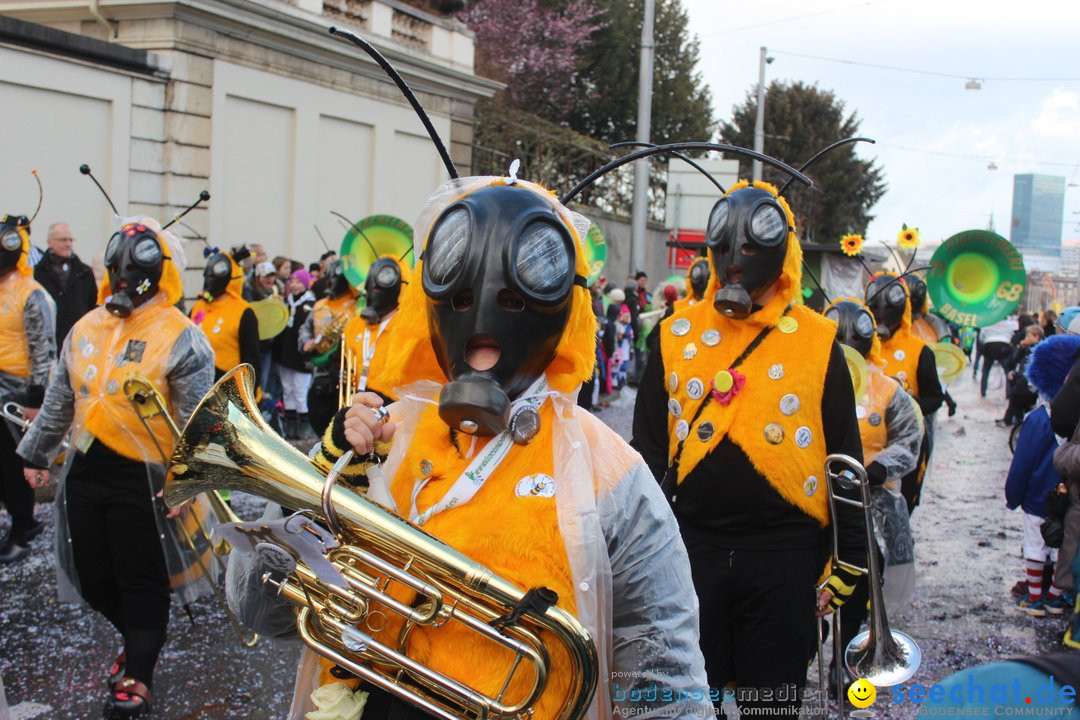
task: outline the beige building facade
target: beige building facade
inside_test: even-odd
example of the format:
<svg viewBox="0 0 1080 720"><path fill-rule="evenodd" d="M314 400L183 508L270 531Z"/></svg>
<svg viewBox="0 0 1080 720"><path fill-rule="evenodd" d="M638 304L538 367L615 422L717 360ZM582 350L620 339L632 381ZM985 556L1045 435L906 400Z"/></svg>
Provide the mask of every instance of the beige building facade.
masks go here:
<svg viewBox="0 0 1080 720"><path fill-rule="evenodd" d="M463 176L470 171L474 103L498 90L498 84L473 73L473 38L460 22L392 0L0 0L0 95L6 100L0 123L6 158L0 173L0 212L31 213L38 198L30 171L37 168L45 187L45 201L32 238L42 248L49 222L69 221L77 238L76 251L87 261L99 254L116 226L109 207L77 167L89 163L123 215L143 213L166 220L193 202L203 188L211 191L211 202L184 218L189 269L184 281L189 297L201 287L202 234L215 246L262 242L269 251L310 263L324 251L315 226L336 250L344 231L331 209L355 220L371 214L392 214L412 223L428 195L448 175L419 119L384 72L361 50L327 33L336 24L363 35L398 68L424 105Z"/></svg>

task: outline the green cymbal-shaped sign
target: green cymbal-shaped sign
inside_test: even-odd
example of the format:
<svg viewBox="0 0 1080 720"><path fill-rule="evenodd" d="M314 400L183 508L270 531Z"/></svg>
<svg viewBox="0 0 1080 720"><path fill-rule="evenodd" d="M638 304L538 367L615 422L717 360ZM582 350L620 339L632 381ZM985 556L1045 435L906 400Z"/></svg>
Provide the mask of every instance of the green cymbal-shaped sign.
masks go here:
<svg viewBox="0 0 1080 720"><path fill-rule="evenodd" d="M1005 318L1017 308L1025 287L1026 275L1022 254L1003 237L987 230L967 230L952 236L934 252L927 276L927 288L936 313L948 320L962 326L985 327Z"/></svg>
<svg viewBox="0 0 1080 720"><path fill-rule="evenodd" d="M396 217L388 215L374 215L362 219L348 229L343 239L339 255L343 263L345 276L354 288L362 289L370 266L377 258L388 255L403 259L411 268L415 263L415 255L412 250L413 246L413 229L407 222Z"/></svg>

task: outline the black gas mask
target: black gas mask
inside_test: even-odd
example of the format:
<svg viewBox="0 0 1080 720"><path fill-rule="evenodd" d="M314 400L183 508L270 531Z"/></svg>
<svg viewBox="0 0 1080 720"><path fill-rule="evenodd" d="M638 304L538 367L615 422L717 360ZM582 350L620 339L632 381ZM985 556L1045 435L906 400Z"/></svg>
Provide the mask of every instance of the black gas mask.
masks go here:
<svg viewBox="0 0 1080 720"><path fill-rule="evenodd" d="M434 223L425 250L422 274L423 289L429 300L429 324L435 356L449 380L439 398L439 415L450 427L472 434L493 435L507 428L511 401L525 392L553 360L570 313L573 285L585 285L585 278L575 275L576 251L572 234L548 200L529 188L510 185L485 187L449 205Z"/></svg>
<svg viewBox="0 0 1080 720"><path fill-rule="evenodd" d="M344 273L344 265L341 260L336 260L331 266L328 272L330 277L330 286L329 293L330 297L335 298L339 297L350 291L351 287Z"/></svg>
<svg viewBox="0 0 1080 720"><path fill-rule="evenodd" d="M157 293L163 269L164 253L160 239L153 229L141 223L130 223L125 225L109 239L104 255L104 263L107 270L112 294L106 300L105 307L111 314L122 318L130 316L133 309L143 304Z"/></svg>
<svg viewBox="0 0 1080 720"><path fill-rule="evenodd" d="M365 306L360 313L361 317L370 324L378 323L397 307L401 288L403 282L399 265L391 258L385 257L377 260L370 266L365 283Z"/></svg>
<svg viewBox="0 0 1080 720"><path fill-rule="evenodd" d="M692 292L694 298L700 301L703 297L710 278L710 270L708 258L700 258L695 260L690 269L689 275L689 279Z"/></svg>
<svg viewBox="0 0 1080 720"><path fill-rule="evenodd" d="M838 323L837 340L841 343L847 345L858 351L864 358L868 356L871 350L875 329L874 317L866 307L854 301L839 301L827 309L824 313L825 317Z"/></svg>
<svg viewBox="0 0 1080 720"><path fill-rule="evenodd" d="M30 222L27 216L8 214L0 216L0 274L5 274L16 267L19 259L23 252L23 232L29 233Z"/></svg>
<svg viewBox="0 0 1080 720"><path fill-rule="evenodd" d="M786 213L774 195L760 188L746 187L730 193L715 204L709 218L705 239L720 286L714 298L715 308L724 316L737 319L746 318L752 311L754 302L771 287L781 274L787 250L789 229Z"/></svg>
<svg viewBox="0 0 1080 720"><path fill-rule="evenodd" d="M913 314L917 314L921 315L926 302L927 292L927 286L924 280L916 274L909 274L904 277L910 293L910 300Z"/></svg>
<svg viewBox="0 0 1080 720"><path fill-rule="evenodd" d="M902 280L895 276L882 274L875 277L867 284L864 293L866 304L878 321L877 332L883 340L887 339L896 332L900 325L908 299L907 289Z"/></svg>
<svg viewBox="0 0 1080 720"><path fill-rule="evenodd" d="M208 257L204 270L204 293L214 300L225 293L232 278L232 262L227 254L218 252Z"/></svg>

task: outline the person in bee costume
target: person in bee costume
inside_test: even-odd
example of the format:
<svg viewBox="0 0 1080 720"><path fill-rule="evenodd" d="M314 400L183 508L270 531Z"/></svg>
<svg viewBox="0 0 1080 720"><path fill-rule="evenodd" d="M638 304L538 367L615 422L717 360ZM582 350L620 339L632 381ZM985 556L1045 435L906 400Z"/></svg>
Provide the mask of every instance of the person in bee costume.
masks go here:
<svg viewBox="0 0 1080 720"><path fill-rule="evenodd" d="M170 602L170 582L186 574L177 542L169 530L161 501L157 499L166 474L158 448L170 456L173 438L161 416L150 419L151 435L140 421L124 393L124 382L135 372L148 378L162 395L171 414L181 425L213 383L213 352L205 336L173 305L183 296L180 275L183 259L180 242L151 219L133 218L110 238L103 256L109 279L99 290L100 305L76 322L65 341L39 415L17 448L26 465L26 478L35 488L49 482L47 470L70 427L72 447L57 499L57 551L61 600L71 599L74 591L113 625L123 639L123 649L109 674L105 718L141 718L150 712L154 669L166 636ZM194 585L184 580L182 601L191 601L196 591Z"/></svg>
<svg viewBox="0 0 1080 720"><path fill-rule="evenodd" d="M250 256L249 250L242 246L230 253L215 252L208 257L204 271L203 295L192 306L190 316L193 322L203 330L214 351L216 380L234 367L243 363L251 364L259 378L260 358L258 324L256 316L247 301L243 299L244 272L240 264Z"/></svg>
<svg viewBox="0 0 1080 720"><path fill-rule="evenodd" d="M409 283L410 271L405 263L391 256L384 256L375 261L369 269L365 282L365 307L346 324L343 337L346 349L357 359L357 367L351 391L362 392L369 389L377 393L387 401L394 400L391 388L385 387L378 381L389 355L396 325L393 320L397 313L402 287Z"/></svg>
<svg viewBox="0 0 1080 720"><path fill-rule="evenodd" d="M674 301L674 311L678 312L702 300L709 283L710 273L709 261L707 257L702 257L694 260L687 272L687 293L685 297Z"/></svg>
<svg viewBox="0 0 1080 720"><path fill-rule="evenodd" d="M346 468L345 476L376 500L519 587L554 591L556 605L577 617L592 634L599 661L599 686L586 718L643 712L656 717L712 716L697 634L697 612L687 559L675 521L641 457L599 420L574 405L579 387L593 370L596 320L584 279L588 271L582 252L588 220L570 211L540 186L514 178L472 177L449 181L431 197L415 227L426 244L412 282L404 286L396 324L411 331L396 338L379 379L403 400L389 406L393 422L380 425L371 409L383 403L375 392L357 393L351 407L341 410L328 429L315 461L325 470L349 447L365 458ZM496 694L504 681L491 646L455 622L436 630L415 627L408 641L422 664ZM548 685L534 708L536 720L555 718L572 672L564 647L553 644ZM312 688L334 686L329 665L309 653L300 667L292 718L303 718ZM378 691L369 689L364 720L429 717ZM247 609L265 610L267 591L250 589ZM386 459L375 474L366 455L373 451ZM507 695L520 697L522 677L515 675ZM261 623L271 616L248 613L249 622ZM255 567L246 575L257 583L262 569Z"/></svg>
<svg viewBox="0 0 1080 720"><path fill-rule="evenodd" d="M814 616L840 606L853 589L857 577L839 570L816 592L814 588L826 564L829 523L839 523L839 558L865 567L865 524L860 512L842 506L838 517L830 518L823 461L830 452L862 458L852 385L833 322L797 303L801 290L801 252L791 211L772 185L741 181L714 205L705 234L713 273L703 300L664 320L640 386L634 414L633 441L671 501L689 555L701 611L701 643L711 688L735 685L757 691L735 694L741 709L799 708L799 694L779 690L805 686L807 656L816 639ZM759 693L772 688L771 701Z"/></svg>
<svg viewBox="0 0 1080 720"><path fill-rule="evenodd" d="M912 331L912 306L906 278L883 272L874 275L866 286L864 294L865 302L877 321L877 333L881 339L882 349L883 372L896 380L917 400L924 418L924 438L917 467L903 477L901 490L911 513L919 503L922 485L933 447L933 416L945 399L938 376L935 357L930 347Z"/></svg>
<svg viewBox="0 0 1080 720"><path fill-rule="evenodd" d="M55 304L45 289L34 280L28 263L30 220L22 215L2 215L0 219L0 403L14 402L24 405L27 419L33 419L42 403L52 364L56 356L55 327ZM34 492L24 479L20 461L14 453L22 430L7 422L7 430L0 429L0 499L11 517L11 529L0 549L0 563L14 563L29 555L29 541L43 530L43 525L34 519Z"/></svg>
<svg viewBox="0 0 1080 720"><path fill-rule="evenodd" d="M906 502L900 493L901 478L915 468L923 433L921 412L915 402L896 381L882 372L881 343L875 331L876 321L867 307L857 298L840 298L826 307L824 316L838 324L837 340L866 361L865 381L855 402L864 459L870 487L876 546L884 573L883 597L890 612L909 601L914 588L914 548ZM841 646L846 647L858 632L866 617L869 594L868 577L862 576L841 616Z"/></svg>
<svg viewBox="0 0 1080 720"><path fill-rule="evenodd" d="M909 272L904 277L904 282L908 285L912 312L912 320L911 329L913 333L924 341L932 350L934 343L939 342L958 342L952 330L944 319L930 312L927 286L925 280L915 272ZM947 405L949 416L955 415L957 404L948 391L943 389L943 402Z"/></svg>
<svg viewBox="0 0 1080 720"><path fill-rule="evenodd" d="M334 260L327 274L329 279L327 296L318 300L300 330L299 343L302 352L314 356L311 388L308 392L308 411L311 427L318 436L322 436L334 414L338 409L340 373L340 342L347 324L355 316L359 294L350 284L345 274L342 261Z"/></svg>

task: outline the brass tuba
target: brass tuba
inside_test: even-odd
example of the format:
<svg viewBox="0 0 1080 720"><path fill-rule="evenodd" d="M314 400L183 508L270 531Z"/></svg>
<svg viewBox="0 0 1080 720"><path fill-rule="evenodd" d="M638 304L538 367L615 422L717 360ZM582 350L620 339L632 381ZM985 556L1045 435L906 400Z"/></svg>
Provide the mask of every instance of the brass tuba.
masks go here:
<svg viewBox="0 0 1080 720"><path fill-rule="evenodd" d="M529 606L527 593L403 519L348 488L333 483L336 472L325 477L298 451L282 440L264 422L253 398L253 369L246 365L233 369L216 384L190 418L177 445L165 491L165 502L172 507L201 492L222 487L258 495L282 506L310 514L338 534L341 544L324 554L344 581L344 586L320 579L318 571L299 561L280 583L270 572L263 576L295 609L299 635L315 652L360 678L445 720L464 718L529 718L547 683L551 656L545 642L561 644L570 660L571 682L557 718L568 720L582 717L593 701L597 680L597 652L588 631L572 616L552 605L541 611ZM479 634L508 657L502 690L492 696L425 666L409 656L409 635L416 626L434 629L454 621ZM402 619L401 630L392 641L377 637L391 616ZM506 697L516 673L524 673L526 690L521 696ZM400 601L387 591L390 587L412 591L416 602Z"/></svg>

